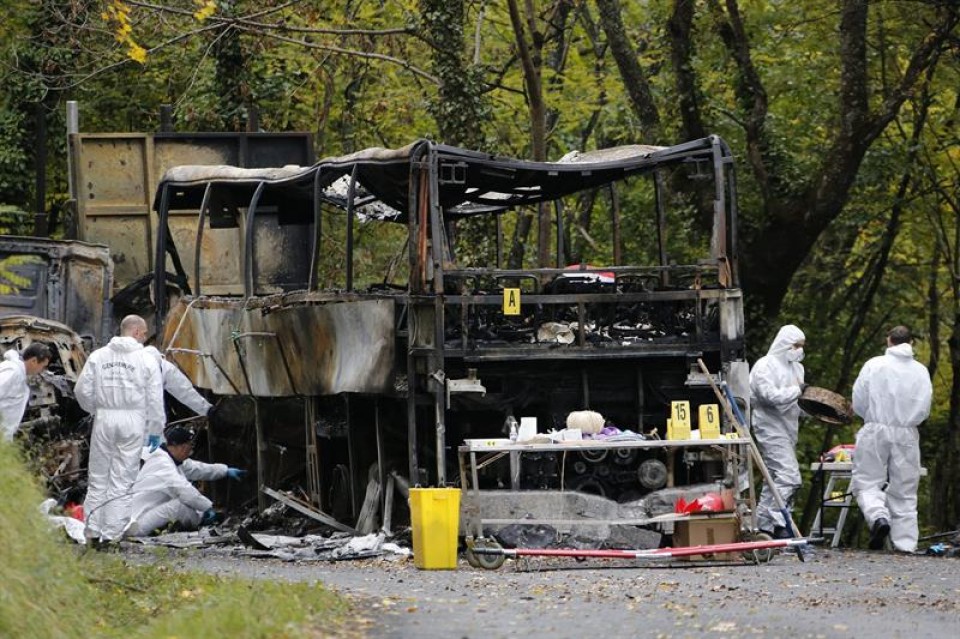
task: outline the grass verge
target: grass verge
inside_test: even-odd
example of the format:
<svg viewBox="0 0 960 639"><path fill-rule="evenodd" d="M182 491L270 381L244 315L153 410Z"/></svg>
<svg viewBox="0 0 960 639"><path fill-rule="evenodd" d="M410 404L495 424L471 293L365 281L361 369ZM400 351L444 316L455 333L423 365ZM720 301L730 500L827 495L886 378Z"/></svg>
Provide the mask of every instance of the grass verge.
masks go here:
<svg viewBox="0 0 960 639"><path fill-rule="evenodd" d="M232 639L360 636L346 625L348 603L318 584L268 582L226 578L198 573L174 571L164 565L133 565L114 555L81 551L58 532L50 529L37 508L44 496L32 477L27 473L16 447L0 440L0 545L3 555L0 567L0 637L43 639L94 637L109 639L121 637L147 638L228 637Z"/></svg>

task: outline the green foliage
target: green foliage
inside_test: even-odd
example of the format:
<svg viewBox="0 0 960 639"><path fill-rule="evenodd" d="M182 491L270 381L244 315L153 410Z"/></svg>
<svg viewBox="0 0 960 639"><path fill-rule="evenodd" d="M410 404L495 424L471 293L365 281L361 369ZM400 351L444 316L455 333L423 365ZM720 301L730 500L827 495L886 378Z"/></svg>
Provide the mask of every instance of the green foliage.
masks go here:
<svg viewBox="0 0 960 639"><path fill-rule="evenodd" d="M63 99L79 99L83 131L154 130L160 104L172 104L179 130L242 129L250 106L257 105L264 130L312 130L320 156L338 155L371 146L399 146L425 136L507 155L529 157L531 145L529 105L506 3L427 0L286 3L278 0L211 2L168 0L162 13L145 4L129 5L133 40L149 52L142 66L129 61L129 43L118 42L98 3L70 3L73 13L63 14L55 0L15 0L0 30L0 49L15 64L0 70L6 91L0 98L0 202L31 210L34 104L43 100L50 134L51 202L62 200L66 189L62 123ZM753 358L763 352L778 323L795 322L809 333L808 373L811 381L846 393L864 359L876 352L879 334L892 323L903 322L940 335L920 351L922 359L941 353L931 437L947 437L958 429L960 406L948 405L953 373L944 354L958 307L957 220L943 193L957 193L957 94L960 72L954 49L923 78L930 101L924 123L916 96L869 148L844 206L797 271L778 318L760 318L751 302L761 292L748 290L748 347ZM777 175L764 194L746 152L747 105L737 94L738 62L721 36L727 2L695 2L689 67L697 77L701 114L707 130L725 137L737 155L741 250L755 252L759 230L776 226L784 205L796 205L833 158L837 130L845 117L837 101L842 66L837 8L809 0L775 3L738 0L752 60L767 97L764 169ZM562 3L533 0L537 34L527 36L539 46L548 125L547 154L553 160L568 152L637 142L643 134L590 2ZM874 114L894 95L914 49L951 3L907 3L884 0L870 4L866 61L869 77L866 98ZM621 2L624 24L655 97L665 144L682 141L681 117L668 22L674 3ZM567 257L600 264L612 262L610 203L605 193L593 199L565 202ZM620 191L625 262L650 263L657 257L653 196L647 180L633 180ZM391 228L383 238L373 225L356 227L358 282L380 282L404 240L403 227ZM671 201L667 252L678 262L689 261L705 246L704 224L689 201ZM493 261L492 221L471 220L458 228L458 262L465 264ZM326 233L322 281L342 272L344 228ZM895 205L901 216L887 266L874 288L871 284L880 248ZM906 196L896 199L905 169L915 167ZM222 18L255 14L255 19L225 27ZM511 238L517 217L503 217L504 236ZM527 237L525 263L535 260L536 244ZM931 277L940 296L938 310L928 294ZM919 146L910 134L922 125ZM815 436L803 446L818 448Z"/></svg>
<svg viewBox="0 0 960 639"><path fill-rule="evenodd" d="M32 283L30 278L18 272L21 267L32 262L38 262L40 259L35 256L13 256L0 259L0 295L6 295L15 294L25 287L29 286Z"/></svg>
<svg viewBox="0 0 960 639"><path fill-rule="evenodd" d="M0 295L14 294L21 288L30 285L31 281L20 272L21 267L38 259L34 256L15 256L0 257ZM28 223L32 219L27 213L10 206L0 204L0 234L25 235L29 233Z"/></svg>
<svg viewBox="0 0 960 639"><path fill-rule="evenodd" d="M4 560L1 570L4 586L0 599L0 637L35 637L39 639L58 637L80 637L89 619L87 609L77 606L77 602L92 600L93 592L80 573L66 546L60 544L48 528L37 509L43 496L35 481L24 472L17 450L10 443L0 442L0 543L4 548Z"/></svg>
<svg viewBox="0 0 960 639"><path fill-rule="evenodd" d="M29 170L31 161L21 143L26 135L26 130L23 113L3 107L0 111L0 202L24 202L30 186L31 178Z"/></svg>
<svg viewBox="0 0 960 639"><path fill-rule="evenodd" d="M421 31L423 39L430 44L432 51L432 68L440 83L439 93L430 103L428 108L439 126L440 142L480 149L483 145L483 123L489 116L489 106L483 93L485 70L478 65L467 64L464 59L466 55L464 33L464 2L460 0L421 0Z"/></svg>
<svg viewBox="0 0 960 639"><path fill-rule="evenodd" d="M333 636L347 607L344 603L319 584L296 583L256 582L174 571L162 564L132 567L112 558L86 557L83 562L89 582L98 586L101 603L107 606L94 622L103 630L98 634L105 639L131 637L146 639L195 636L268 637L310 637L319 626Z"/></svg>

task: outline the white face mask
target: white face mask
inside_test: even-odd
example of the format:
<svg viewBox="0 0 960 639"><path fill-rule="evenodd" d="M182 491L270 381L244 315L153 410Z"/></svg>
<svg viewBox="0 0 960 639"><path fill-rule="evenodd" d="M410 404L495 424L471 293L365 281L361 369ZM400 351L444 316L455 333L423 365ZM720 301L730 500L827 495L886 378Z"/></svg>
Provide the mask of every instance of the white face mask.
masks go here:
<svg viewBox="0 0 960 639"><path fill-rule="evenodd" d="M786 352L786 356L787 360L791 362L801 362L804 358L804 352L803 348L792 348Z"/></svg>

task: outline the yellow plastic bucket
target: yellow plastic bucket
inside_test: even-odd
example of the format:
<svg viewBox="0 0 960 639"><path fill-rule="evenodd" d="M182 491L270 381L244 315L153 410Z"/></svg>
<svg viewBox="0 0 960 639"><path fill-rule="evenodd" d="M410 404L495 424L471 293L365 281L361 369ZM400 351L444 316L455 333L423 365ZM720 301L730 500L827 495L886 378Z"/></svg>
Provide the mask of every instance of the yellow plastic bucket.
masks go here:
<svg viewBox="0 0 960 639"><path fill-rule="evenodd" d="M409 495L414 556L414 563L417 568L426 570L443 569L455 569L457 564L457 548L461 489L453 488L410 488Z"/></svg>

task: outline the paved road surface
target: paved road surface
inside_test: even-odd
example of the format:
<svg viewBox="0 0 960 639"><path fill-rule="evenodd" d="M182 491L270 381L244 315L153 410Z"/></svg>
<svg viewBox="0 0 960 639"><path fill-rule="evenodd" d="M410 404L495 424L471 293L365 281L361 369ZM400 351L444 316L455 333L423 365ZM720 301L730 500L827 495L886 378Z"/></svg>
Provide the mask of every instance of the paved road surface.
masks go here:
<svg viewBox="0 0 960 639"><path fill-rule="evenodd" d="M792 554L779 555L767 565L639 564L618 560L592 560L579 563L571 559L533 560L520 565L510 560L497 571L476 570L462 561L457 571L419 571L408 560L291 563L190 551L169 555L166 559L186 568L265 579L319 581L355 599L359 622L370 638L448 638L491 639L503 637L545 638L722 637L930 637L943 638L960 637L960 559L818 549L814 557L803 564Z"/></svg>

